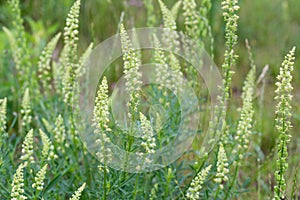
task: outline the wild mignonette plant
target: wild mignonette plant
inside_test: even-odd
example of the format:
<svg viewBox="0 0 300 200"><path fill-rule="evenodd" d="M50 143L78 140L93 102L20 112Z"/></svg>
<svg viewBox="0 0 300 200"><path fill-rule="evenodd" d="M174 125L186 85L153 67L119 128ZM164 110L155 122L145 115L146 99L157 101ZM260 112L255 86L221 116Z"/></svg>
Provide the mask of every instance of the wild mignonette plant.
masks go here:
<svg viewBox="0 0 300 200"><path fill-rule="evenodd" d="M216 179L215 177L214 181L219 184L219 188L222 189L224 189L224 186L221 184L229 180L227 175L229 171L228 166L228 161L227 157L223 144L221 143L219 148L217 160L217 170ZM219 191L219 189L216 194L217 197Z"/></svg>
<svg viewBox="0 0 300 200"><path fill-rule="evenodd" d="M66 72L63 78L63 86L64 102L68 105L73 107L74 88L76 77L75 70L76 72L76 67L77 67L75 63L77 60L77 48L78 44L77 43L79 39L78 37L79 31L78 32L79 26L79 20L80 0L79 0L74 3L74 4L71 9L66 20L66 26L64 30L64 39L65 43L64 50L64 54L65 56L63 61L62 59L62 64L65 68Z"/></svg>
<svg viewBox="0 0 300 200"><path fill-rule="evenodd" d="M159 4L160 6L163 19L164 28L168 29L165 31L162 37L163 37L163 40L169 50L173 50L174 51L178 50L179 41L178 43L179 36L177 32L176 31L177 27L176 22L172 13L166 6L163 2L164 1L159 0Z"/></svg>
<svg viewBox="0 0 300 200"><path fill-rule="evenodd" d="M5 99L1 99L0 102L0 122L1 138L7 134L5 134L6 132L6 123L7 115L6 117L7 109L7 98L3 98ZM2 139L1 140L2 142Z"/></svg>
<svg viewBox="0 0 300 200"><path fill-rule="evenodd" d="M279 137L277 147L278 156L277 163L277 168L275 173L276 185L274 188L274 199L286 199L286 185L285 174L288 167L288 161L287 163L288 153L287 146L291 136L289 132L292 127L290 119L291 117L291 108L292 95L291 93L293 88L291 84L292 80L292 73L294 69L294 64L295 56L294 58L295 50L295 46L285 58L280 69L280 73L277 77L278 82L276 84L277 88L275 92L276 93L275 100L277 101L276 112L276 128L279 133Z"/></svg>
<svg viewBox="0 0 300 200"><path fill-rule="evenodd" d="M23 188L24 186L24 172L23 170L25 166L22 164L20 164L15 173L14 176L12 184L11 199L18 200L18 199L23 200L27 199L27 197L23 194L25 193Z"/></svg>
<svg viewBox="0 0 300 200"><path fill-rule="evenodd" d="M155 49L154 56L154 60L156 64L157 65L155 69L157 74L156 77L156 82L161 84L159 85L160 89L164 88L172 88L173 82L171 82L172 78L171 80L172 73L170 73L170 68L168 67L167 60L163 51L161 47L161 45L157 37L154 34L154 41Z"/></svg>
<svg viewBox="0 0 300 200"><path fill-rule="evenodd" d="M41 191L43 190L45 176L46 176L47 169L48 165L46 164L45 164L36 175L34 179L35 179L35 181L32 185L33 188L36 188L36 190Z"/></svg>
<svg viewBox="0 0 300 200"><path fill-rule="evenodd" d="M138 60L135 50L133 48L123 24L121 24L120 30L120 34L122 47L124 66L124 72L126 81L125 86L126 84L126 89L129 95L129 99L128 110L129 110L128 117L129 118L131 122L133 122L138 119L138 113L140 100L140 96L139 92L141 87L141 75L139 71L137 70L139 69Z"/></svg>
<svg viewBox="0 0 300 200"><path fill-rule="evenodd" d="M34 163L34 159L33 154L34 153L33 146L33 138L34 140L33 133L33 129L31 129L27 134L22 145L22 155L20 159L24 161L24 165L26 166L29 160L30 163Z"/></svg>
<svg viewBox="0 0 300 200"><path fill-rule="evenodd" d="M30 95L28 87L25 91L22 101L21 108L21 128L22 132L24 130L26 131L30 125L31 121L32 121L31 110L31 102Z"/></svg>
<svg viewBox="0 0 300 200"><path fill-rule="evenodd" d="M238 37L236 33L237 31L237 21L239 17L236 13L239 10L238 1L234 0L225 0L222 2L223 16L225 24L225 37L226 41L225 46L226 47L224 55L224 60L222 66L223 79L222 94L218 98L218 105L215 109L215 117L210 123L209 129L209 133L215 135L222 140L226 142L227 138L226 136L222 136L226 128L226 107L228 103L230 97L231 89L232 75L233 73L232 68L235 64L238 56L235 54L234 47L236 46Z"/></svg>
<svg viewBox="0 0 300 200"><path fill-rule="evenodd" d="M54 147L51 141L46 134L47 133L45 133L40 129L39 131L42 143L43 143L42 156L43 159L47 160L51 160L57 158L57 156L54 152Z"/></svg>
<svg viewBox="0 0 300 200"><path fill-rule="evenodd" d="M200 192L203 186L205 180L208 175L211 168L211 165L209 165L198 173L197 175L192 181L187 191L186 197L189 199L195 200L196 199L200 199Z"/></svg>
<svg viewBox="0 0 300 200"><path fill-rule="evenodd" d="M225 23L225 31L226 47L224 55L224 61L222 65L223 75L223 90L224 88L223 95L221 105L226 104L230 95L232 76L233 73L232 68L236 63L237 56L234 51L234 48L237 43L237 25L238 27L237 21L239 17L236 13L239 9L238 2L237 0L224 0L222 3L223 15Z"/></svg>
<svg viewBox="0 0 300 200"><path fill-rule="evenodd" d="M67 139L65 127L63 118L60 114L56 119L55 124L55 126L53 130L48 130L49 132L54 134L55 142L56 142L58 147L57 146L57 151L62 151L60 152L65 153L65 147L68 148L69 148L69 144L67 143Z"/></svg>
<svg viewBox="0 0 300 200"><path fill-rule="evenodd" d="M12 1L8 1L11 11L14 15L12 26L11 30L4 28L4 30L8 36L12 50L16 69L18 74L18 78L22 87L22 92L26 88L32 88L32 81L35 80L31 78L32 76L32 67L30 61L30 55L28 49L28 44L23 24L24 21L21 15L20 6L20 4L18 0L10 0Z"/></svg>
<svg viewBox="0 0 300 200"><path fill-rule="evenodd" d="M39 75L38 77L42 85L43 90L46 92L47 92L51 91L52 87L51 82L51 64L53 52L54 51L59 39L61 35L61 33L58 33L47 45L42 52L38 63L38 71Z"/></svg>
<svg viewBox="0 0 300 200"><path fill-rule="evenodd" d="M100 140L99 138L96 142L100 144L101 146L97 155L101 162L105 163L110 161L112 157L110 149L105 147L105 144L110 142L110 139L107 134L108 134L112 131L109 127L108 124L110 120L109 119L109 114L108 93L108 86L106 77L103 77L101 84L97 93L97 96L95 100L95 104L93 116L93 125L95 128L95 133L100 135Z"/></svg>
<svg viewBox="0 0 300 200"><path fill-rule="evenodd" d="M99 82L96 92L91 122L94 134L92 138L96 150L94 155L88 151L88 144L80 137L86 125L76 117L81 115L79 104L82 99L79 80L87 75L90 58L93 53L94 43L84 44L86 32L78 33L85 26L90 24L81 17L93 11L86 11L88 1L74 0L66 19L64 30L45 35L43 31L35 30L32 20L21 16L28 3L17 0L7 0L12 21L3 28L11 51L3 56L9 72L14 79L0 86L1 93L0 108L0 199L68 199L72 200L87 199L192 199L287 199L290 192L292 199L297 199L299 191L298 171L293 172L294 167L288 167L299 161L294 154L299 148L289 141L292 134L292 117L295 113L295 125L299 115L292 108L293 102L292 73L294 69L296 52L294 47L286 56L280 68L275 91L275 125L278 135L277 144L271 152L277 152L276 158L272 159L273 154L263 146L268 136L264 127L258 128L257 112L264 112L257 109L257 104L261 104L258 85L265 76L266 88L272 83L271 77L266 76L266 70L262 70L262 76L256 81L256 75L260 70L259 65L255 65L250 45L246 44L249 53L250 69L246 76L242 87L234 80L244 68L242 60L238 60L238 52L242 58L242 47L238 43L238 24L239 0L223 0L220 6L218 1L204 0L183 0L174 2L159 0L125 1L125 10L121 16L117 32L120 36L120 45L122 52L122 65L118 61L111 66L117 69L105 71ZM208 151L196 140L180 158L158 170L142 173L140 169L148 169L160 161L164 165L164 158L154 156L166 145L172 145L182 122L179 116L182 112L178 96L185 94L184 87L185 83L192 88L199 99L199 108L214 112L207 131L211 139L207 145L212 144ZM181 36L187 36L203 49L207 49L212 59L223 60L220 70L223 78L217 105L202 106L203 101L207 100L209 94L202 99L202 83L199 82L197 70L177 54L179 49L183 48L192 55L199 68L205 67L205 62L198 61L196 54L185 41L180 41ZM141 19L137 19L128 12L132 6L143 7L146 15L145 23L149 27L161 26L166 31L161 35L154 33L148 39L154 42L154 50L150 52L136 49L134 44L139 44L137 28L130 33L130 25L138 27L142 24L143 13L136 12ZM125 129L113 116L113 94L117 82L114 78L124 75L126 93L129 97L124 115ZM114 149L125 150L133 155L139 163L134 170L140 173L131 173L119 170L109 164L121 158L125 169L131 163L126 156L120 158L115 154ZM225 42L224 47L215 46L214 39L217 24L212 16L217 13L223 13ZM143 85L144 75L140 69L146 59L154 63L155 80L159 85ZM34 41L31 35L36 32L50 41ZM199 126L196 136L204 135L206 130ZM114 28L113 24L102 23L106 26L101 28L109 30ZM103 5L118 5L120 2L104 1ZM219 58L220 50L225 48L224 57ZM49 15L49 22L37 22L48 26L51 21ZM178 151L183 147L175 145L173 150ZM259 166L251 161L260 159ZM259 141L258 145L253 136L257 136ZM66 4L60 4L64 11ZM109 6L104 6L100 8L106 10ZM232 75L235 68L237 76ZM97 20L106 22L106 18ZM97 37L90 41L99 41ZM189 127L195 124L191 120ZM283 11L288 15L288 8ZM260 128L261 134L255 133ZM107 49L108 53L114 49Z"/></svg>
<svg viewBox="0 0 300 200"><path fill-rule="evenodd" d="M143 134L142 139L144 140L141 144L141 146L145 148L145 152L148 153L152 154L155 153L156 141L155 137L154 136L154 132L151 126L151 124L149 120L147 120L147 119L143 113L140 113L141 125L142 132ZM151 162L150 160L146 160L146 162Z"/></svg>
<svg viewBox="0 0 300 200"><path fill-rule="evenodd" d="M245 156L245 152L246 152L249 146L251 133L252 133L253 121L253 113L254 115L253 106L254 94L255 90L256 70L256 65L255 65L253 60L250 46L247 40L246 39L246 44L248 48L249 55L249 59L251 63L251 68L247 75L242 91L242 96L241 94L242 102L242 106L240 114L240 119L238 123L236 134L234 137L235 138L237 147L235 147L233 151L237 154L238 159L242 160Z"/></svg>
<svg viewBox="0 0 300 200"><path fill-rule="evenodd" d="M71 200L79 200L82 192L83 192L84 189L86 185L86 183L83 184L83 185L79 187L77 191L75 191L75 192L70 199Z"/></svg>

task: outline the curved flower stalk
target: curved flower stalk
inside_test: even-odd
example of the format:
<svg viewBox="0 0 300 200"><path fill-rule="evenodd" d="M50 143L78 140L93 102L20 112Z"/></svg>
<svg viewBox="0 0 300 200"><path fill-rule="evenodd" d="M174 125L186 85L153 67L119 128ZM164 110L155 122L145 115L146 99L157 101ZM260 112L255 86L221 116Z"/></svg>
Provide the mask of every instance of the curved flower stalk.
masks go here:
<svg viewBox="0 0 300 200"><path fill-rule="evenodd" d="M221 136L222 132L218 131L223 127L226 127L227 125L222 123L226 123L226 114L227 110L226 107L228 101L230 97L231 87L232 76L234 72L230 69L235 65L237 57L239 57L235 54L234 47L236 46L238 37L236 31L237 33L237 23L239 16L235 13L239 10L238 1L236 0L223 0L222 4L223 14L224 20L226 24L225 27L225 31L226 47L224 55L224 60L222 66L223 74L223 78L222 95L218 96L218 105L214 108L215 112L214 119L210 122L209 127L209 134L218 135L212 137L217 138ZM221 137L221 140L227 139Z"/></svg>
<svg viewBox="0 0 300 200"><path fill-rule="evenodd" d="M143 142L141 144L142 147L144 147L146 153L152 154L155 153L156 141L154 134L154 132L151 126L151 124L149 120L147 120L146 116L142 113L140 111L141 129L143 134L141 138L142 138Z"/></svg>
<svg viewBox="0 0 300 200"><path fill-rule="evenodd" d="M6 112L7 108L7 98L3 98L5 99L0 99L0 139L1 137L0 142L0 146L2 146L2 139L7 136L6 129L6 125L7 115L6 117L7 111Z"/></svg>
<svg viewBox="0 0 300 200"><path fill-rule="evenodd" d="M39 130L39 131L43 145L42 154L43 159L50 161L50 160L58 158L57 157L57 156L54 152L54 147L51 141L45 133L40 129Z"/></svg>
<svg viewBox="0 0 300 200"><path fill-rule="evenodd" d="M185 30L185 34L193 40L193 44L189 44L188 45L189 41L183 41L185 46L186 52L188 55L192 54L196 58L199 52L195 52L193 48L195 45L199 48L204 48L204 42L209 35L211 46L211 55L213 60L213 38L211 35L211 28L207 19L207 15L211 8L211 4L210 0L206 0L202 1L202 4L199 12L195 0L183 0L183 11ZM198 73L194 66L191 65L185 68L187 75L190 77L189 84L196 89L200 88L200 84L196 81ZM194 58L193 62L198 64L199 68L203 65L201 60L195 60ZM186 48L191 46L192 48Z"/></svg>
<svg viewBox="0 0 300 200"><path fill-rule="evenodd" d="M65 70L66 69L68 65L67 64L69 60L68 57L68 49L66 45L65 45L62 50L58 62L54 61L53 60L52 67L53 78L54 82L55 92L59 94L63 94L62 91L67 89L64 89L64 79L66 79L66 75Z"/></svg>
<svg viewBox="0 0 300 200"><path fill-rule="evenodd" d="M228 181L228 177L227 175L229 172L228 165L228 161L226 153L222 143L221 143L219 148L217 160L217 170L216 179L215 177L214 181L219 184L220 189L222 189L224 188L223 183L224 182Z"/></svg>
<svg viewBox="0 0 300 200"><path fill-rule="evenodd" d="M86 65L88 62L88 60L91 54L93 49L93 45L95 44L91 43L82 55L79 60L79 63L78 68L77 68L75 73L78 78L83 76L86 72Z"/></svg>
<svg viewBox="0 0 300 200"><path fill-rule="evenodd" d="M240 115L240 119L238 123L237 132L235 138L234 138L237 144L237 149L234 150L238 153L238 155L239 159L243 159L245 151L247 150L249 143L249 136L251 135L253 119L254 112L253 103L255 86L256 72L256 67L254 63L251 63L251 68L246 78L245 83L243 87L242 99L243 103ZM252 56L250 53L250 60L252 60L253 62Z"/></svg>
<svg viewBox="0 0 300 200"><path fill-rule="evenodd" d="M134 121L138 118L138 109L140 102L140 90L142 85L141 78L142 74L138 71L139 69L139 61L135 52L129 39L129 37L125 29L123 24L121 24L120 29L120 33L123 56L124 66L124 71L126 83L125 82L126 89L129 95L129 99L128 108L129 109L128 118Z"/></svg>
<svg viewBox="0 0 300 200"><path fill-rule="evenodd" d="M197 175L192 181L188 189L186 194L186 198L192 200L196 200L200 199L200 192L203 186L203 184L205 180L208 175L211 168L211 165L209 165L198 173Z"/></svg>
<svg viewBox="0 0 300 200"><path fill-rule="evenodd" d="M289 133L292 127L290 118L292 117L291 110L292 92L293 88L291 83L293 78L291 74L294 68L295 52L296 47L292 47L294 48L286 55L284 60L280 68L280 72L276 79L278 80L276 83L277 88L275 91L276 95L274 100L277 102L276 111L276 116L275 120L276 124L276 128L279 133L279 138L277 146L278 150L277 169L275 175L276 184L274 187L274 199L276 200L285 199L285 192L286 188L285 173L288 167L288 163L287 160L288 156L287 145L290 139L291 135Z"/></svg>
<svg viewBox="0 0 300 200"><path fill-rule="evenodd" d="M34 154L33 147L33 129L31 129L27 134L22 145L22 151L21 149L22 155L20 159L24 161L24 165L27 166L29 160L30 163L34 163L35 161L34 162L33 152Z"/></svg>
<svg viewBox="0 0 300 200"><path fill-rule="evenodd" d="M174 19L174 17L171 12L166 6L163 2L162 0L158 0L161 10L163 16L164 24L165 27L170 29L172 30L176 30L176 23Z"/></svg>
<svg viewBox="0 0 300 200"><path fill-rule="evenodd" d="M63 80L63 68L60 62L53 61L52 64L53 83L54 83L55 92L60 95L62 94L63 86L62 84ZM60 59L61 61L61 58Z"/></svg>
<svg viewBox="0 0 300 200"><path fill-rule="evenodd" d="M79 26L79 20L80 6L81 2L80 0L76 0L69 12L66 20L66 24L64 30L64 38L65 46L67 53L67 59L71 59L67 61L73 62L72 61L77 58L77 49L79 37L79 30L78 32Z"/></svg>
<svg viewBox="0 0 300 200"><path fill-rule="evenodd" d="M137 33L136 29L137 30L134 26L132 29L132 32L130 40L132 44L134 49L135 49L136 56L138 61L138 65L141 66L142 64L142 56L140 47L140 43L139 38L137 34Z"/></svg>
<svg viewBox="0 0 300 200"><path fill-rule="evenodd" d="M61 33L58 33L46 46L42 52L39 58L38 65L38 71L39 73L38 77L42 85L42 88L47 91L51 90L51 64L50 66L51 63L53 52L61 35Z"/></svg>
<svg viewBox="0 0 300 200"><path fill-rule="evenodd" d="M99 87L95 101L95 104L93 114L93 126L95 129L95 134L99 134L100 138L95 142L99 143L100 147L101 147L97 155L101 162L104 163L109 162L112 158L112 156L111 149L106 147L105 145L110 142L110 138L107 135L111 130L108 125L109 121L109 114L108 93L108 86L106 77L103 77L103 79L100 86Z"/></svg>
<svg viewBox="0 0 300 200"><path fill-rule="evenodd" d="M77 0L73 5L70 10L70 11L66 20L66 25L64 29L64 40L65 44L64 49L64 55L62 61L61 59L62 63L65 73L66 72L64 76L63 75L62 86L63 86L62 91L64 95L64 101L67 105L72 106L73 104L74 93L76 77L76 72L78 65L79 64L75 64L77 61L77 49L79 37L79 30L78 32L79 26L79 19L80 5L81 1Z"/></svg>
<svg viewBox="0 0 300 200"><path fill-rule="evenodd" d="M203 42L206 38L209 35L211 42L211 46L212 44L211 50L213 50L213 38L211 35L211 28L208 21L208 13L210 12L212 4L211 5L211 0L203 0L201 4L200 9L198 12L197 7L195 0L183 0L183 14L184 18L185 30L186 34L193 39L199 42L200 46L204 46Z"/></svg>
<svg viewBox="0 0 300 200"><path fill-rule="evenodd" d="M30 56L28 49L28 45L23 24L23 19L21 15L20 4L19 0L9 0L8 3L12 13L14 14L13 18L13 22L12 24L13 26L11 31L8 31L6 28L5 31L10 39L11 46L14 60L18 74L18 78L22 86L22 92L27 87L31 88L33 80L31 75L32 73L31 69Z"/></svg>
<svg viewBox="0 0 300 200"><path fill-rule="evenodd" d="M175 90L175 94L179 94L178 93L182 94L183 90L184 80L184 76L182 72L181 71L181 67L179 61L173 53L171 53L169 57L170 57L170 65L172 73L171 75L172 81L172 88L174 92Z"/></svg>
<svg viewBox="0 0 300 200"><path fill-rule="evenodd" d="M96 143L100 147L96 155L98 159L102 164L98 165L98 167L99 171L103 172L104 199L106 198L107 182L107 173L109 173L109 169L106 164L112 160L112 151L109 145L111 142L110 138L106 135L112 131L109 127L109 115L108 92L108 85L106 77L104 76L99 87L95 101L95 104L93 112L93 120L92 118L93 123L92 125L95 129L95 134L97 134L97 138Z"/></svg>
<svg viewBox="0 0 300 200"><path fill-rule="evenodd" d="M160 63L159 56L155 59L156 63L162 64L160 68L165 68L156 74L160 74L166 83L166 87L173 90L178 95L178 89L182 88L183 76L180 70L180 65L178 60L175 55L171 53L167 56L165 56L160 46L158 39L154 38L154 43L159 52L156 52L161 54L160 58L161 57L166 57ZM159 2L163 18L164 23L164 27L169 30L164 30L162 37L163 37L164 46L169 50L173 52L179 52L179 35L176 31L177 27L174 14L170 11L162 1L163 0L159 0ZM178 1L175 5L174 9L182 3ZM156 71L160 70L158 66ZM170 66L170 68L167 67Z"/></svg>
<svg viewBox="0 0 300 200"><path fill-rule="evenodd" d="M79 200L82 193L86 185L86 183L83 183L82 186L79 187L77 191L75 191L75 192L70 199L71 200Z"/></svg>
<svg viewBox="0 0 300 200"><path fill-rule="evenodd" d="M109 118L109 113L108 94L108 87L107 78L104 76L99 87L95 101L95 105L93 113L93 125L96 129L96 133L101 134L99 133L103 133L103 131L107 131L107 132L111 131L109 127L108 128Z"/></svg>
<svg viewBox="0 0 300 200"><path fill-rule="evenodd" d="M64 142L67 140L66 139L66 132L63 118L60 114L55 121L55 126L53 132L54 134L54 138L58 145L57 150L62 152L63 154L65 151L64 145L67 149L69 146L69 144Z"/></svg>
<svg viewBox="0 0 300 200"><path fill-rule="evenodd" d="M170 11L172 13L174 20L176 20L178 16L178 14L182 4L182 1L180 0L176 2L173 6Z"/></svg>
<svg viewBox="0 0 300 200"><path fill-rule="evenodd" d="M3 153L4 155L3 150L5 151L7 146L6 142L8 137L8 134L6 130L7 116L7 98L3 98L5 99L0 99L0 153L1 151L0 160L0 164L4 158Z"/></svg>
<svg viewBox="0 0 300 200"><path fill-rule="evenodd" d="M159 83L159 89L161 89L165 88L170 89L172 88L171 75L172 75L168 66L166 57L162 49L159 41L155 34L153 35L155 50L154 55L154 59L156 66L155 70L156 72L156 82Z"/></svg>
<svg viewBox="0 0 300 200"><path fill-rule="evenodd" d="M169 65L167 59L161 47L161 45L158 39L155 35L153 35L155 51L154 54L154 59L156 66L155 70L156 72L156 82L159 83L159 89L165 88L170 89L176 94L177 94L181 87L182 89L183 78L183 74L180 70L180 64L178 60L173 53L170 53L169 58Z"/></svg>
<svg viewBox="0 0 300 200"><path fill-rule="evenodd" d="M12 184L11 199L14 200L26 200L27 198L24 194L24 188L23 190L24 184L24 174L23 170L25 166L22 162L18 167L14 175L13 181Z"/></svg>
<svg viewBox="0 0 300 200"><path fill-rule="evenodd" d="M31 102L30 97L29 90L30 89L26 88L22 101L21 108L21 126L22 128L26 127L25 128L29 127L32 120L32 118L30 114L31 112Z"/></svg>
<svg viewBox="0 0 300 200"><path fill-rule="evenodd" d="M187 35L193 39L198 39L200 36L200 27L198 27L199 21L200 21L200 17L196 9L196 5L197 7L195 0L183 0L183 11L185 30Z"/></svg>
<svg viewBox="0 0 300 200"><path fill-rule="evenodd" d="M203 0L201 3L200 10L199 8L200 20L199 25L200 33L200 37L205 38L209 33L210 25L209 27L207 20L208 22L208 15L212 7L212 5L211 0Z"/></svg>
<svg viewBox="0 0 300 200"><path fill-rule="evenodd" d="M230 95L231 84L233 71L231 70L232 66L234 66L238 57L235 53L234 51L234 47L236 46L238 37L236 31L237 33L237 26L238 26L237 22L239 18L239 17L236 13L239 9L240 8L238 5L238 0L224 0L222 3L223 14L224 20L226 24L225 26L225 30L226 48L224 56L224 61L222 65L222 69L224 74L224 78L223 82L224 86L224 95L223 99L225 104Z"/></svg>
<svg viewBox="0 0 300 200"><path fill-rule="evenodd" d="M45 175L46 175L48 164L45 164L38 172L34 179L35 181L32 185L33 188L36 188L36 190L41 191L43 190L44 186Z"/></svg>
<svg viewBox="0 0 300 200"><path fill-rule="evenodd" d="M162 15L163 16L164 28L169 29L169 31L164 31L162 36L163 38L164 43L168 49L168 50L172 51L176 51L175 52L179 50L179 35L176 31L177 28L176 23L176 22L172 13L166 6L163 2L162 0L159 0L159 4L161 9Z"/></svg>
<svg viewBox="0 0 300 200"><path fill-rule="evenodd" d="M208 15L211 10L212 6L212 4L211 0L203 0L201 4L199 12L200 14L200 20L199 24L200 32L200 37L204 39L208 39L210 43L210 52L212 60L214 60L214 38L212 34L212 28L209 21L209 17Z"/></svg>
<svg viewBox="0 0 300 200"><path fill-rule="evenodd" d="M47 119L43 118L41 119L44 126L46 130L46 131L51 132L53 131L53 127L52 126Z"/></svg>
<svg viewBox="0 0 300 200"><path fill-rule="evenodd" d="M64 101L68 106L72 107L73 105L74 91L75 75L73 69L74 65L69 63L67 67L65 75L64 75L62 84L63 86L62 91L64 95Z"/></svg>

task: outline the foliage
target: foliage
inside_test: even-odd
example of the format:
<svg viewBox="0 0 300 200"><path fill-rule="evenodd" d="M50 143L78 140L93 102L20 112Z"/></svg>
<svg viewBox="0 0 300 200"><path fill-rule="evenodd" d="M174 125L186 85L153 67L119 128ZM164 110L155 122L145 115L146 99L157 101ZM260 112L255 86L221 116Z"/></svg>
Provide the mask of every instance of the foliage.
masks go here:
<svg viewBox="0 0 300 200"><path fill-rule="evenodd" d="M104 1L70 1L58 2L8 0L4 6L0 8L0 23L5 17L13 20L5 20L5 26L1 24L0 39L0 89L1 93L0 108L0 199L185 199L240 199L244 198L263 199L271 198L278 199L296 199L299 193L297 154L299 150L298 137L293 135L295 141L290 141L290 137L298 130L299 120L299 110L295 105L292 82L299 82L299 76L293 74L296 51L294 47L286 56L280 68L271 66L272 75L278 74L275 86L265 70L257 80L261 63L269 62L274 65L278 60L285 46L274 48L267 46L273 54L272 59L263 58L269 51L256 46L270 39L263 34L259 35L246 31L249 25L257 27L255 31L259 32L268 28L260 25L261 16L268 16L273 11L260 11L260 16L244 17L248 7L259 5L257 0L249 2L233 0L214 1L208 0L199 1L189 0L172 1L153 0L114 2L110 0ZM138 151L137 158L150 154L155 154L163 145L170 144L175 135L180 123L178 116L180 105L173 97L181 93L180 89L186 79L191 87L196 91L201 91L201 83L197 82L197 74L190 64L183 61L176 55L162 50L161 44L166 44L171 49L180 49L179 36L184 33L195 40L205 49L209 49L210 56L221 66L223 81L217 107L203 107L207 110L214 109L216 114L209 124L209 134L215 135L216 145L205 156L199 155L201 147L196 139L191 148L179 159L170 165L156 171L136 174L119 171L108 166L114 152L107 144L112 141L129 152ZM83 124L75 117L80 114L79 101L79 79L87 74L85 67L95 45L89 41L98 42L115 33L119 33L122 50L122 64L114 63L115 71L109 71L102 77L96 94L92 122L100 147L95 158L88 152L78 133L83 130ZM126 92L130 95L125 118L130 130L125 131L113 121L111 114L110 95L117 78L124 73ZM133 45L135 38L131 38L128 32L129 26L137 27L145 25L150 26L162 26L168 30L170 34L163 35L161 41L153 34L155 49L151 56L142 51L137 51ZM158 87L154 85L144 88L140 71L140 64L145 56L156 62L156 81L164 83ZM278 4L284 17L277 22L289 25L296 15L294 1L284 0L279 6L277 1L269 5L275 9ZM254 61L250 46L247 41L250 64L250 69L244 80L243 72L247 66L241 42L248 35L255 47L258 66ZM143 96L150 93L153 101L162 106L145 114ZM268 105L269 95L264 93L265 86L260 83L267 84L267 90L274 91L277 105L272 115L272 104ZM291 44L285 36L276 36L284 29L280 27L272 31L269 38L279 37L279 44ZM147 157L139 167L144 167L154 161ZM38 11L33 12L40 5L46 16L41 17ZM139 138L132 137L138 129L144 134ZM92 21L84 21L96 12ZM65 26L61 25L63 16L66 16ZM239 90L242 80L244 83L239 96ZM66 7L70 7L69 13L65 13ZM199 134L206 130L199 129ZM275 118L275 124L270 122ZM134 12L141 10L146 12ZM202 97L200 93L196 97Z"/></svg>

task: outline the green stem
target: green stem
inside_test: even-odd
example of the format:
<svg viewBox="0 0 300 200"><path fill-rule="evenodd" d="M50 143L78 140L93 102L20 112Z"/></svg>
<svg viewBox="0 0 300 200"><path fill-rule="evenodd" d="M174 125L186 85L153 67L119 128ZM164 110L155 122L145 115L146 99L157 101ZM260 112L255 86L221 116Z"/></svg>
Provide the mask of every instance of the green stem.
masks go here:
<svg viewBox="0 0 300 200"><path fill-rule="evenodd" d="M233 186L236 181L238 173L239 167L239 166L237 163L235 170L235 174L233 180L232 180L230 185L226 193L226 195L224 199L225 200L227 200L229 196L231 190Z"/></svg>
<svg viewBox="0 0 300 200"><path fill-rule="evenodd" d="M260 194L261 196L261 186L260 182L261 176L260 168L261 168L260 160L258 158L258 170L257 181L256 179L258 187L257 192L258 200L262 199L261 198Z"/></svg>
<svg viewBox="0 0 300 200"><path fill-rule="evenodd" d="M107 194L107 186L106 182L107 176L106 165L104 165L104 170L103 185L104 189L103 200L106 200L107 196L106 198Z"/></svg>
<svg viewBox="0 0 300 200"><path fill-rule="evenodd" d="M133 141L131 137L132 133L133 133L134 119L132 119L132 120L129 133L127 135L127 139L128 145L126 145L126 150L127 150L124 163L124 172L123 170L121 181L124 181L126 179L127 173L125 171L128 161L129 152L131 151L131 146L132 148Z"/></svg>
<svg viewBox="0 0 300 200"><path fill-rule="evenodd" d="M214 200L217 200L218 198L218 197L220 190L220 186L218 186L218 188L214 198Z"/></svg>
<svg viewBox="0 0 300 200"><path fill-rule="evenodd" d="M139 181L138 183L139 175L136 175L135 185L134 188L133 195L133 199L137 199L136 198L138 192L137 187L138 189L138 185Z"/></svg>

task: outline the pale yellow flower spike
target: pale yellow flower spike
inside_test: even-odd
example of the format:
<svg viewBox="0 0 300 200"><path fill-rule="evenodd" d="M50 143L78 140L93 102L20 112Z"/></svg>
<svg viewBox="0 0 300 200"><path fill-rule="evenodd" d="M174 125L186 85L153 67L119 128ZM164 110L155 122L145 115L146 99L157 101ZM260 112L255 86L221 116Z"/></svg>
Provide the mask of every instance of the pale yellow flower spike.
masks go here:
<svg viewBox="0 0 300 200"><path fill-rule="evenodd" d="M75 191L75 192L70 199L71 200L79 200L82 193L86 185L86 183L82 183L84 184L80 187L79 187L77 191Z"/></svg>
<svg viewBox="0 0 300 200"><path fill-rule="evenodd" d="M31 129L27 134L24 141L22 145L22 151L21 149L22 155L20 159L24 161L25 161L25 165L27 165L28 161L31 163L32 163L36 162L34 161L33 152L34 154L33 149L33 129Z"/></svg>
<svg viewBox="0 0 300 200"><path fill-rule="evenodd" d="M45 177L47 170L48 165L46 163L43 168L40 169L34 179L35 181L32 185L33 188L36 188L36 190L41 191L43 190Z"/></svg>
<svg viewBox="0 0 300 200"><path fill-rule="evenodd" d="M23 170L25 166L22 162L18 167L14 175L13 181L12 183L11 200L26 200L27 198L28 197L24 196L24 188L23 190L24 184L24 174Z"/></svg>
<svg viewBox="0 0 300 200"><path fill-rule="evenodd" d="M280 68L280 72L276 79L278 80L276 83L277 88L275 91L276 95L274 100L277 102L276 111L276 116L275 120L276 124L276 128L279 133L279 138L277 147L278 149L277 169L275 173L276 184L274 187L274 200L286 199L285 194L286 187L285 174L288 167L288 160L287 162L288 154L287 145L289 141L291 136L290 131L292 127L291 120L292 112L291 114L292 105L291 107L292 95L292 89L293 91L292 82L292 73L294 69L295 52L296 48L295 47L286 55L284 60Z"/></svg>

